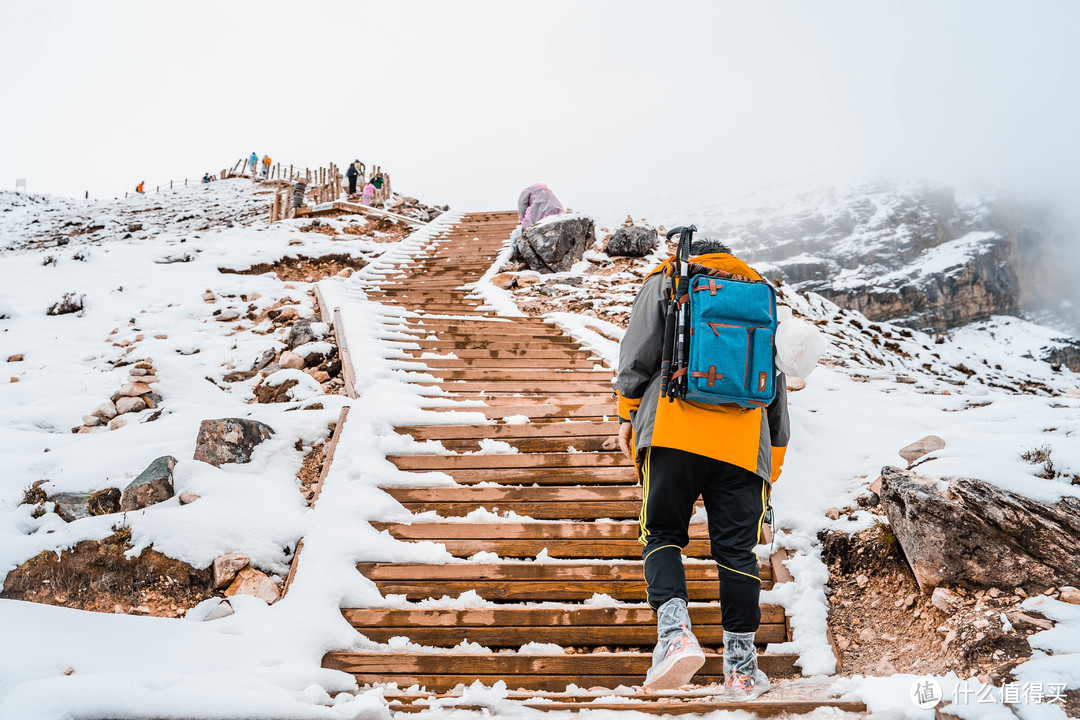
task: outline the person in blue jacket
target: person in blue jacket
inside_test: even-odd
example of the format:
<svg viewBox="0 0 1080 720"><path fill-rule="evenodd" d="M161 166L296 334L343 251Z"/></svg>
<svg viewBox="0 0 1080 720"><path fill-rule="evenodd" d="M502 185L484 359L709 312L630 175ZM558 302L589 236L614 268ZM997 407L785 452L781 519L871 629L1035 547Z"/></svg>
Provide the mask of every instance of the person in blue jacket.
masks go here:
<svg viewBox="0 0 1080 720"><path fill-rule="evenodd" d="M255 152L252 153L249 159L249 162L251 166L252 177L255 177L259 158Z"/></svg>

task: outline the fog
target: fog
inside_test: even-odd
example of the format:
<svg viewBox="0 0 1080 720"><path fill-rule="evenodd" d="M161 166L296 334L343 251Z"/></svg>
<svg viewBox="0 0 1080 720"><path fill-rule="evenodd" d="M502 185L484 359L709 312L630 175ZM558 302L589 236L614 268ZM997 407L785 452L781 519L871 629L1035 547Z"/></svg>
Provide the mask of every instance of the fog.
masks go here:
<svg viewBox="0 0 1080 720"><path fill-rule="evenodd" d="M0 89L6 102L0 121L0 187L13 190L16 178L27 178L29 191L96 197L121 195L143 179L151 186L219 170L254 151L296 165L342 164L356 157L380 164L392 173L397 187L426 200L470 208L510 208L519 187L547 181L572 207L622 213L641 199L680 196L710 199L763 183L794 180L827 183L865 176L900 176L1068 195L1073 192L1080 152L1077 136L1080 5L1070 2L826 2L714 3L572 2L214 3L8 3L0 33Z"/></svg>

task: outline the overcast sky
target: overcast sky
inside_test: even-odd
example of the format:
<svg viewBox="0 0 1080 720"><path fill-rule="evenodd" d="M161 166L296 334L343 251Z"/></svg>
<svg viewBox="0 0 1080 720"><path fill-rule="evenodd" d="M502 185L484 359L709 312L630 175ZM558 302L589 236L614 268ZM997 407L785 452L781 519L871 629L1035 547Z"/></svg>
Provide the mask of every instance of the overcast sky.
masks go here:
<svg viewBox="0 0 1080 720"><path fill-rule="evenodd" d="M662 2L360 2L96 2L6 2L0 32L0 189L14 189L16 178L27 178L30 191L83 196L119 196L144 179L149 186L218 171L253 151L295 165L344 164L356 157L389 170L399 191L467 209L509 209L524 185L545 181L575 210L633 208L640 199L683 193L705 198L756 184L794 179L831 182L867 175L889 175L1038 189L1074 187L1080 160L1080 2L901 2Z"/></svg>

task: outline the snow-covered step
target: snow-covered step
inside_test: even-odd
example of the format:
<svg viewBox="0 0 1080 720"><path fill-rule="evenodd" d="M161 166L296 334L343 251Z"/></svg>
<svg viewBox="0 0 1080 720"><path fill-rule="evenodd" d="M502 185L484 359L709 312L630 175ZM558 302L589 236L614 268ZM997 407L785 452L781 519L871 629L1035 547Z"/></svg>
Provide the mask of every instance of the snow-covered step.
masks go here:
<svg viewBox="0 0 1080 720"><path fill-rule="evenodd" d="M511 512L538 520L563 519L567 520L632 519L639 517L641 501L641 485L624 485L596 486L581 486L473 487L467 486L400 488L383 489L413 513L434 512L443 517L461 517L480 508L494 513Z"/></svg>

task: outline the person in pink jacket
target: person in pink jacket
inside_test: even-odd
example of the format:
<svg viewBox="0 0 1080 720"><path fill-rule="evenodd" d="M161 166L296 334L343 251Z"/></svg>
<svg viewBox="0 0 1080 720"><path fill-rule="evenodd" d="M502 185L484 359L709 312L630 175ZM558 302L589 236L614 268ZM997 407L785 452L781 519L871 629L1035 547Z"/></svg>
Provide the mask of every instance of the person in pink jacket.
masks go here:
<svg viewBox="0 0 1080 720"><path fill-rule="evenodd" d="M525 188L519 196L518 203L519 221L522 233L545 217L564 213L564 208L552 191L544 184L540 183Z"/></svg>
<svg viewBox="0 0 1080 720"><path fill-rule="evenodd" d="M363 205L370 206L375 192L375 187L370 181L364 185L363 190L362 199L361 201Z"/></svg>

